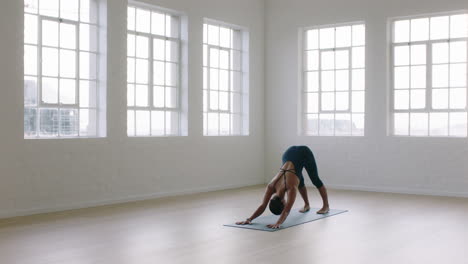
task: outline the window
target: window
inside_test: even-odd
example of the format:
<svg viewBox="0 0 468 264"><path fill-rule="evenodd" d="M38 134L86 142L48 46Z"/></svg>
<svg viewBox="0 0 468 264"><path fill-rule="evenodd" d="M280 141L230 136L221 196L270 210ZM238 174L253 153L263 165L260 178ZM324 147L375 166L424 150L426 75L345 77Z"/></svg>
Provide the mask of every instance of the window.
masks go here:
<svg viewBox="0 0 468 264"><path fill-rule="evenodd" d="M181 135L181 79L180 75L181 67L181 41L180 34L181 28L180 17L150 7L128 6L127 57L127 136L176 136Z"/></svg>
<svg viewBox="0 0 468 264"><path fill-rule="evenodd" d="M243 43L246 43L247 34L239 29L209 20L205 22L203 30L204 34L203 41L203 108L204 136L248 135L248 100L247 87L248 89L247 72L248 56Z"/></svg>
<svg viewBox="0 0 468 264"><path fill-rule="evenodd" d="M409 19L398 19L392 22L393 33L392 44L392 71L393 75L392 88L392 130L394 135L401 136L430 136L467 137L467 50L468 14L453 14L426 17L420 17Z"/></svg>
<svg viewBox="0 0 468 264"><path fill-rule="evenodd" d="M25 0L24 5L24 126L24 138L98 137L104 135L105 118L101 122L99 116L105 116L100 108L100 84L98 80L98 44L97 3L93 0Z"/></svg>
<svg viewBox="0 0 468 264"><path fill-rule="evenodd" d="M303 31L303 53L302 96L302 129L304 135L323 136L364 136L365 88L365 25L360 23L354 23L337 26L315 27Z"/></svg>

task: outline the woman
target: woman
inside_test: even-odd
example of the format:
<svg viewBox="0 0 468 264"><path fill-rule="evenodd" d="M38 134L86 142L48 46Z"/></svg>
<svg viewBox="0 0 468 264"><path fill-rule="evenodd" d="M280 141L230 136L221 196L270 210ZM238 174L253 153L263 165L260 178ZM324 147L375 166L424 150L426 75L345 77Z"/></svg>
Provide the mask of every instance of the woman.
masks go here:
<svg viewBox="0 0 468 264"><path fill-rule="evenodd" d="M278 220L275 224L266 225L270 228L277 229L286 219L295 201L298 190L304 202L304 207L299 211L302 213L308 212L310 208L307 192L304 182L304 178L302 174L303 167L305 168L312 182L319 191L322 198L323 204L322 208L316 212L319 214L325 214L329 212L329 206L326 188L318 176L317 166L312 151L306 146L292 146L287 149L282 158L283 164L278 174L271 180L266 189L262 203L251 216L244 221L235 223L239 225L251 224L252 220L261 215L265 210L269 201L269 207L272 212L277 215L281 214ZM287 194L287 200L284 199Z"/></svg>

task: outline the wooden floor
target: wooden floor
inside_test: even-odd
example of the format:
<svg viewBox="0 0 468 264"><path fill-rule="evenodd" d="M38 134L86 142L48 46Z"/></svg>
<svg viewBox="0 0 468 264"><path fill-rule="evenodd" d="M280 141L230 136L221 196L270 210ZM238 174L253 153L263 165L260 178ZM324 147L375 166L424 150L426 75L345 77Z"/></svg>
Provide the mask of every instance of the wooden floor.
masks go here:
<svg viewBox="0 0 468 264"><path fill-rule="evenodd" d="M140 202L4 220L0 221L0 264L39 264L73 264L106 263L112 264L207 263L278 263L361 264L412 263L423 264L468 263L468 199L330 190L330 201L333 208L350 210L350 212L272 233L251 230L223 227L223 224L247 218L261 199L263 186L246 188ZM309 189L313 207L319 206L318 194L313 189ZM295 208L299 207L303 203L296 203Z"/></svg>

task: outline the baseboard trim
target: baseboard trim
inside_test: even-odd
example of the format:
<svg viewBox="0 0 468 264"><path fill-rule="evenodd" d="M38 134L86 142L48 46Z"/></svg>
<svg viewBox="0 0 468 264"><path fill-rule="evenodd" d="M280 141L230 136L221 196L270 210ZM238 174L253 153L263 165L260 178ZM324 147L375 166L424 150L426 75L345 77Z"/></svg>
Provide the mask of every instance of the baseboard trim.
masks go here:
<svg viewBox="0 0 468 264"><path fill-rule="evenodd" d="M110 205L149 200L183 195L187 195L201 193L216 191L236 189L238 188L249 187L257 185L264 184L262 181L257 183L232 185L218 186L212 186L204 188L197 188L166 192L161 192L150 194L129 196L122 198L102 200L93 202L87 202L68 205L62 205L51 207L46 207L23 210L19 210L5 213L4 212L0 213L0 219L4 220L5 219L26 216L58 212L88 208Z"/></svg>
<svg viewBox="0 0 468 264"><path fill-rule="evenodd" d="M332 189L345 190L361 191L372 192L391 193L404 194L421 195L436 196L451 197L455 197L468 198L468 193L464 192L451 192L422 189L397 188L387 187L368 186L352 185L328 184L327 184L326 186Z"/></svg>

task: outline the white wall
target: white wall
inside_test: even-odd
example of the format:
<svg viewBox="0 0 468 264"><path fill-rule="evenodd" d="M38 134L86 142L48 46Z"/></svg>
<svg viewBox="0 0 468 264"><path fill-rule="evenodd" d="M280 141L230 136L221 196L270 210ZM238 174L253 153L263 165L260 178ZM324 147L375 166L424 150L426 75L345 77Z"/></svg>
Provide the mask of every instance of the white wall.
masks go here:
<svg viewBox="0 0 468 264"><path fill-rule="evenodd" d="M175 194L257 184L264 182L264 51L264 0L163 0L145 1L159 6L184 12L188 16L189 28L189 79L189 136L173 138L126 138L126 0L108 0L108 43L107 138L95 139L23 140L23 0L2 1L0 14L0 218L34 213ZM250 136L236 137L202 137L202 24L205 17L247 27L250 33Z"/></svg>
<svg viewBox="0 0 468 264"><path fill-rule="evenodd" d="M450 0L446 1L434 0L330 0L324 1L312 0L266 0L266 7L266 76L265 123L266 141L266 180L270 179L280 166L282 153L289 145L302 144L310 146L316 155L320 175L325 184L340 188L448 195L468 196L468 139L432 138L398 138L386 136L387 132L388 92L387 81L387 18L401 16L468 9L468 0ZM298 136L297 130L298 74L299 69L298 56L298 27L350 22L365 21L367 29L366 55L367 77L366 106L366 124L365 137L360 138L340 137L310 137Z"/></svg>

